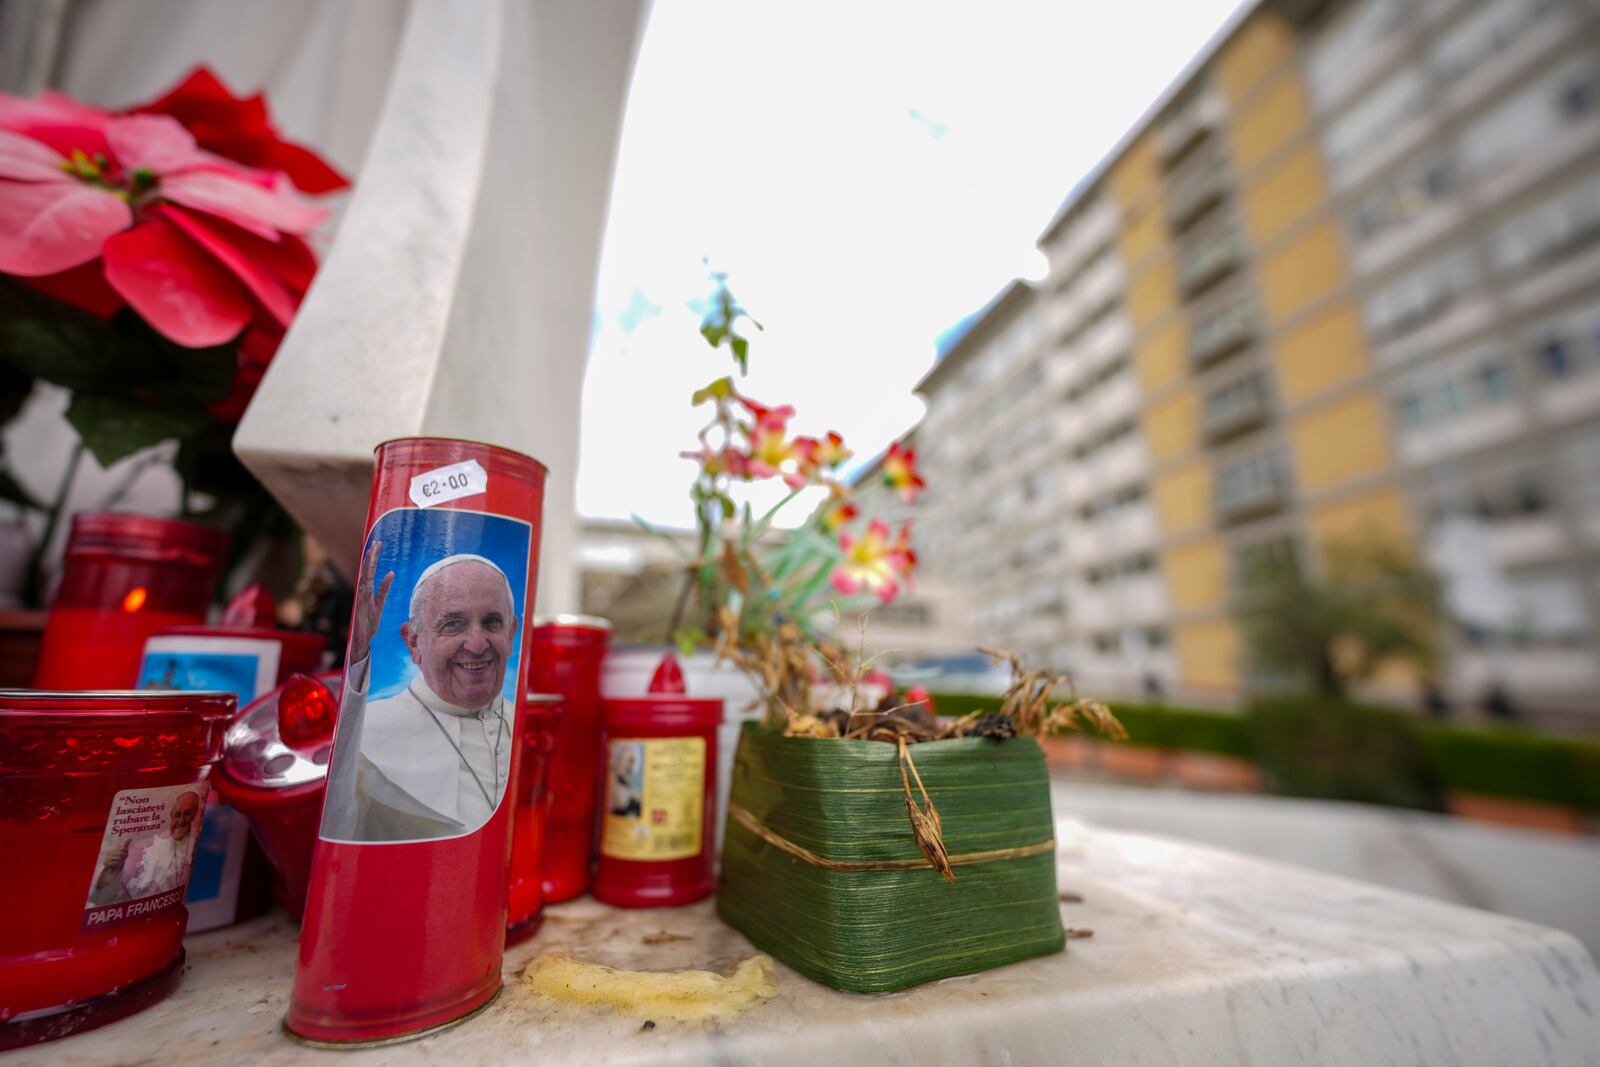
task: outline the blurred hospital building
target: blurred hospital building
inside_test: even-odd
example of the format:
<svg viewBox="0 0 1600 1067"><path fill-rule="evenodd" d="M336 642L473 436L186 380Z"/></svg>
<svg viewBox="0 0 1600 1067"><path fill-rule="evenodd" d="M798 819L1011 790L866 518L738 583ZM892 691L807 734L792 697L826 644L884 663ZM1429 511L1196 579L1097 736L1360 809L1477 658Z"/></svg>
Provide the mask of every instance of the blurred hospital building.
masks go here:
<svg viewBox="0 0 1600 1067"><path fill-rule="evenodd" d="M1361 0L1327 3L1263 0L1241 12L1058 210L1039 237L1049 277L1009 285L965 325L917 387L928 413L909 435L931 489L914 511L921 557L919 585L888 623L905 655L967 647L978 636L1072 669L1090 686L1228 700L1252 680L1231 606L1251 553L1292 550L1309 560L1330 537L1376 535L1408 544L1446 577L1451 626L1443 685L1464 698L1498 681L1523 701L1571 709L1600 695L1600 98L1600 3L1595 0Z"/></svg>

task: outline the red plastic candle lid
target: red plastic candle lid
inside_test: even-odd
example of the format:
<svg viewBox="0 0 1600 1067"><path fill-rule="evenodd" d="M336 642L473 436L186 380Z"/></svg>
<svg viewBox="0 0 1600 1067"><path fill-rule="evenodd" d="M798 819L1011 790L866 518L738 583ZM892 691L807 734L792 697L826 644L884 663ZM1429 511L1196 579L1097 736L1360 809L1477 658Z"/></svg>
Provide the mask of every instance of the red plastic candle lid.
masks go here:
<svg viewBox="0 0 1600 1067"><path fill-rule="evenodd" d="M331 730L319 745L292 745L282 735L280 724L280 701L288 694L293 698L293 689L301 675L247 706L229 727L224 740L223 759L219 769L225 792L229 783L254 789L281 790L313 785L320 786L326 778L332 743ZM316 677L315 683L325 687L328 699L336 709L342 682L341 672L330 672Z"/></svg>
<svg viewBox="0 0 1600 1067"><path fill-rule="evenodd" d="M613 731L636 726L651 726L682 729L687 731L714 728L722 723L724 703L722 698L694 698L673 694L650 695L608 699L604 701L606 729Z"/></svg>
<svg viewBox="0 0 1600 1067"><path fill-rule="evenodd" d="M533 616L532 625L537 629L573 629L597 631L608 635L614 630L610 621L601 617L589 615L560 613L545 613Z"/></svg>

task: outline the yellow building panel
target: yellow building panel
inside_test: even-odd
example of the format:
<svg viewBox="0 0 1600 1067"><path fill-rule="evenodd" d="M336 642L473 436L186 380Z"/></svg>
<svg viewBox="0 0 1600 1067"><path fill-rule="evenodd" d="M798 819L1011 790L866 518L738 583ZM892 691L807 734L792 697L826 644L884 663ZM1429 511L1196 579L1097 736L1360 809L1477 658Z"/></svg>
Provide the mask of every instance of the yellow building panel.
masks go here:
<svg viewBox="0 0 1600 1067"><path fill-rule="evenodd" d="M1176 308L1178 303L1174 263L1170 257L1156 263L1126 287L1126 303L1130 323L1135 331Z"/></svg>
<svg viewBox="0 0 1600 1067"><path fill-rule="evenodd" d="M1229 102L1236 102L1293 52L1294 38L1292 29L1281 16L1271 10L1261 10L1249 18L1222 46L1217 55L1215 69L1216 82Z"/></svg>
<svg viewBox="0 0 1600 1067"><path fill-rule="evenodd" d="M1194 389L1186 389L1152 406L1146 413L1143 420L1144 435L1152 457L1158 463L1195 450L1199 442L1200 397Z"/></svg>
<svg viewBox="0 0 1600 1067"><path fill-rule="evenodd" d="M1331 221L1325 221L1313 227L1286 246L1259 260L1259 279L1265 311L1270 321L1284 318L1344 284L1346 277L1344 254L1337 230Z"/></svg>
<svg viewBox="0 0 1600 1067"><path fill-rule="evenodd" d="M1137 204L1156 186L1160 174L1155 147L1155 139L1147 132L1126 149L1108 170L1106 184L1124 211Z"/></svg>
<svg viewBox="0 0 1600 1067"><path fill-rule="evenodd" d="M1348 498L1312 509L1305 516L1311 543L1321 546L1336 540L1367 539L1386 540L1414 548L1415 540L1413 529L1404 501L1399 490L1393 487L1385 487L1359 496Z"/></svg>
<svg viewBox="0 0 1600 1067"><path fill-rule="evenodd" d="M1173 638L1181 679L1186 686L1223 691L1236 690L1238 683L1241 642L1236 627L1226 618L1180 624L1174 628Z"/></svg>
<svg viewBox="0 0 1600 1067"><path fill-rule="evenodd" d="M1301 417L1292 423L1289 432L1298 484L1304 490L1315 492L1388 470L1393 464L1386 413L1376 394L1363 391Z"/></svg>
<svg viewBox="0 0 1600 1067"><path fill-rule="evenodd" d="M1163 554L1162 564L1172 608L1180 612L1223 606L1227 591L1224 550L1220 539L1212 537L1173 548Z"/></svg>
<svg viewBox="0 0 1600 1067"><path fill-rule="evenodd" d="M1367 372L1371 358L1358 312L1352 304L1343 301L1277 339L1273 356L1276 380L1285 403L1294 406Z"/></svg>
<svg viewBox="0 0 1600 1067"><path fill-rule="evenodd" d="M1321 159L1315 147L1306 145L1288 155L1244 190L1242 200L1244 220L1252 242L1259 246L1327 202L1328 196Z"/></svg>
<svg viewBox="0 0 1600 1067"><path fill-rule="evenodd" d="M1155 205L1151 205L1126 222L1118 238L1118 250L1124 264L1130 267L1141 262L1158 248L1164 245L1166 237L1163 214Z"/></svg>
<svg viewBox="0 0 1600 1067"><path fill-rule="evenodd" d="M1210 518L1212 485L1212 470L1205 460L1198 460L1154 478L1152 493L1161 530L1165 534L1175 534L1203 526Z"/></svg>
<svg viewBox="0 0 1600 1067"><path fill-rule="evenodd" d="M1133 362L1145 393L1153 392L1182 376L1186 370L1187 328L1181 320L1173 320L1168 326L1144 339L1134 350Z"/></svg>
<svg viewBox="0 0 1600 1067"><path fill-rule="evenodd" d="M1230 125L1229 136L1236 170L1242 172L1249 170L1264 160L1270 153L1308 127L1308 107L1300 79L1296 75L1277 79L1267 91L1246 110L1236 115Z"/></svg>

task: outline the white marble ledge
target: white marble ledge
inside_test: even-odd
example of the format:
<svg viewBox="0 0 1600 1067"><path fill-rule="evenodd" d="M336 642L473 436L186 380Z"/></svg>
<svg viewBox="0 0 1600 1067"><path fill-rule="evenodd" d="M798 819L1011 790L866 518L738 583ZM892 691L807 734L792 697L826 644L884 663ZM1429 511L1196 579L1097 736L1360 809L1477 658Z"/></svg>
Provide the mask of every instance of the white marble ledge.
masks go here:
<svg viewBox="0 0 1600 1067"><path fill-rule="evenodd" d="M779 966L779 996L730 1021L708 1026L662 1022L644 1032L638 1019L554 1003L533 995L517 979L528 960L546 950L637 969L724 968L751 952L743 938L715 920L709 902L673 911L622 912L583 900L552 908L538 937L507 955L507 990L487 1012L457 1029L410 1044L355 1052L318 1052L295 1045L280 1033L293 959L293 932L281 916L189 939L189 970L179 993L140 1015L93 1032L1 1057L5 1067L151 1064L169 1067L209 1064L496 1065L753 1063L806 1065L1147 1063L1226 1064L1600 1064L1600 975L1585 950L1569 935L1529 923L1208 848L1097 830L1058 820L1060 885L1085 899L1062 905L1066 924L1096 931L1058 955L888 996L866 997L836 993ZM663 929L690 939L647 946L644 936Z"/></svg>

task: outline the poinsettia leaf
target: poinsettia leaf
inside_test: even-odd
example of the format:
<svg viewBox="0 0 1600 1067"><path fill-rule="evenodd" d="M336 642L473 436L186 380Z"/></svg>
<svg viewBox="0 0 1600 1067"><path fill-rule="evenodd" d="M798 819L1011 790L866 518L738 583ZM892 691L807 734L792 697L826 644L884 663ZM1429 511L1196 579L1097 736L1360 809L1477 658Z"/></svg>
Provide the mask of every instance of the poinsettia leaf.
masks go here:
<svg viewBox="0 0 1600 1067"><path fill-rule="evenodd" d="M734 336L730 344L736 361L742 373L747 372L749 342L746 338Z"/></svg>
<svg viewBox="0 0 1600 1067"><path fill-rule="evenodd" d="M64 317L60 319L26 318L0 322L0 357L23 374L73 390L105 386L108 376L117 374L116 357L126 346L106 325L93 320Z"/></svg>
<svg viewBox="0 0 1600 1067"><path fill-rule="evenodd" d="M203 407L192 405L147 403L121 397L76 393L64 415L78 433L81 440L102 467L109 467L120 459L167 440L186 438L201 431L210 420Z"/></svg>

